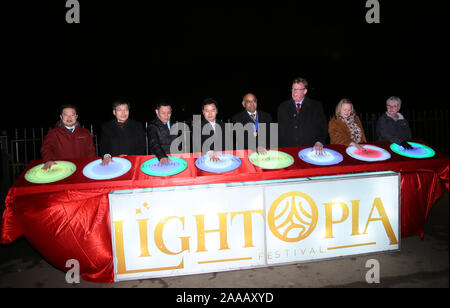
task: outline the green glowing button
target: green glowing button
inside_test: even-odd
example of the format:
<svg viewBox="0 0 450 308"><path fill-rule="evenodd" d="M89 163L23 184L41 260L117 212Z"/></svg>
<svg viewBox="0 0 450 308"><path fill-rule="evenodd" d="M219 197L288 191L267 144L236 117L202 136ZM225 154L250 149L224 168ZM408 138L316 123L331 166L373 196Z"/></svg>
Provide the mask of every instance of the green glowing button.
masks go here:
<svg viewBox="0 0 450 308"><path fill-rule="evenodd" d="M149 159L142 164L140 168L142 172L148 175L155 176L169 176L177 174L183 172L187 168L188 164L184 159L177 157L170 156L169 159L169 163L164 165L160 164L158 158Z"/></svg>
<svg viewBox="0 0 450 308"><path fill-rule="evenodd" d="M71 162L65 161L55 161L57 165L50 166L52 167L44 171L42 168L45 164L40 164L34 167L27 171L25 175L25 179L29 182L37 184L44 184L59 181L68 177L72 175L76 170L76 165Z"/></svg>
<svg viewBox="0 0 450 308"><path fill-rule="evenodd" d="M402 147L402 146L395 143L391 144L390 149L394 152L400 155L411 158L429 158L435 156L435 151L429 147L418 143L408 142L413 148L414 149L406 149Z"/></svg>
<svg viewBox="0 0 450 308"><path fill-rule="evenodd" d="M269 150L265 155L261 155L256 152L252 153L249 157L249 161L254 165L261 168L266 169L280 169L288 167L294 163L294 158L290 155L286 153L279 151L275 151Z"/></svg>

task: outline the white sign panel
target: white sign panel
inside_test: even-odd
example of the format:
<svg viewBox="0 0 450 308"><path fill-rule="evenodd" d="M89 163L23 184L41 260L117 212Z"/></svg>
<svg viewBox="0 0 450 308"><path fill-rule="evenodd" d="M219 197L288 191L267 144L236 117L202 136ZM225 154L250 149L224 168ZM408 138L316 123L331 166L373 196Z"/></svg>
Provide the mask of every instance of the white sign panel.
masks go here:
<svg viewBox="0 0 450 308"><path fill-rule="evenodd" d="M109 196L113 228L113 239L116 279L128 279L189 274L220 271L259 266L264 266L264 232L263 187L254 187L197 189L181 191L165 191L131 194L113 194Z"/></svg>
<svg viewBox="0 0 450 308"><path fill-rule="evenodd" d="M354 179L350 178L335 181L323 180L323 181L295 184L288 184L265 187L266 213L267 262L271 265L281 263L299 262L320 259L398 249L399 239L399 181L397 176L378 177Z"/></svg>
<svg viewBox="0 0 450 308"><path fill-rule="evenodd" d="M113 193L109 194L115 275L115 280L137 279L233 270L321 259L399 249L399 175L390 172L316 179L295 179L259 182L226 184L205 186L179 187Z"/></svg>

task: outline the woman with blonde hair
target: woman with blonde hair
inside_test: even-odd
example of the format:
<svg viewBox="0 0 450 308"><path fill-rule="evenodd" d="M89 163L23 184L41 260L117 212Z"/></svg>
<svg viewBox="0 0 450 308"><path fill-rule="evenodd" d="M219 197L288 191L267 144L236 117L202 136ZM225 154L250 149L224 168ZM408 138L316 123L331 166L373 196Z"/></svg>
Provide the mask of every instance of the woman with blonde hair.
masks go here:
<svg viewBox="0 0 450 308"><path fill-rule="evenodd" d="M359 118L356 114L355 110L352 103L349 99L344 98L340 100L340 101L336 107L335 115L330 121L328 125L328 130L330 137L330 144L341 144L349 146L353 146L361 150L365 149L359 144L367 142L363 127L361 122Z"/></svg>

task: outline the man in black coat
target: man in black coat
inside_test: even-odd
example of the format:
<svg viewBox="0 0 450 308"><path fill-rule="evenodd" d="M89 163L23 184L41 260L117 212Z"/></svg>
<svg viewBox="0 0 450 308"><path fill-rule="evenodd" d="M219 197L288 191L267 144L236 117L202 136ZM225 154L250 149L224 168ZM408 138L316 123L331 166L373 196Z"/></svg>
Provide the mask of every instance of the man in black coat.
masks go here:
<svg viewBox="0 0 450 308"><path fill-rule="evenodd" d="M114 119L107 122L102 125L100 139L100 154L103 158L103 164L108 164L111 160L112 156L137 155L146 155L146 146L144 129L141 123L135 120L129 118L130 106L129 100L120 99L113 102L113 111Z"/></svg>
<svg viewBox="0 0 450 308"><path fill-rule="evenodd" d="M328 131L326 118L323 109L322 104L318 101L306 97L308 89L308 84L306 80L302 78L298 78L293 81L292 90L292 98L284 102L279 105L277 118L278 122L279 144L280 147L295 147L304 146L313 147L317 154L324 154L323 147L326 141Z"/></svg>
<svg viewBox="0 0 450 308"><path fill-rule="evenodd" d="M254 145L260 151L264 152L270 145L270 123L272 123L272 116L268 113L257 109L257 99L255 95L251 93L249 93L244 96L242 103L244 110L236 114L232 118L232 123L240 123L244 126L250 122L252 125L252 130L245 133L244 136L236 136L237 143L236 145L236 149L249 149L249 146ZM257 138L265 135L265 139L260 143L259 142L261 138ZM243 145L239 142L243 137Z"/></svg>
<svg viewBox="0 0 450 308"><path fill-rule="evenodd" d="M169 161L168 154L171 153L170 149L172 141L178 136L170 134L172 108L170 102L162 100L157 103L155 111L157 117L149 123L148 130L149 143L149 147L150 153L155 155L158 159L161 164L167 164Z"/></svg>

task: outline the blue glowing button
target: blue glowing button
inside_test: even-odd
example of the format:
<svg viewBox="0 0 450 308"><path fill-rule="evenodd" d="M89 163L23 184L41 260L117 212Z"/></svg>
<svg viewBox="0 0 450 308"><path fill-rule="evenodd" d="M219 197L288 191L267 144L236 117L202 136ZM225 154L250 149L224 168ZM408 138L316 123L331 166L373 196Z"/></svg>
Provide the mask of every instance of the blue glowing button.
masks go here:
<svg viewBox="0 0 450 308"><path fill-rule="evenodd" d="M390 148L394 152L400 155L411 158L430 158L435 156L435 151L429 147L418 143L409 142L407 143L413 147L413 149L406 149L402 147L402 146L395 143L391 144Z"/></svg>
<svg viewBox="0 0 450 308"><path fill-rule="evenodd" d="M196 160L195 163L196 167L203 171L214 173L223 173L233 171L241 166L241 160L237 157L233 155L228 153L216 152L220 159L215 162L211 160L209 156L205 154Z"/></svg>
<svg viewBox="0 0 450 308"><path fill-rule="evenodd" d="M360 150L353 146L351 146L346 149L346 153L350 156L358 160L370 162L381 161L383 161L391 158L391 156L389 152L379 147L371 145L363 145L363 147L365 151Z"/></svg>
<svg viewBox="0 0 450 308"><path fill-rule="evenodd" d="M299 151L298 155L300 159L308 163L316 165L320 165L325 166L338 164L343 161L343 156L339 153L335 151L330 149L324 148L323 149L325 153L324 155L317 155L315 151L314 151L312 147Z"/></svg>
<svg viewBox="0 0 450 308"><path fill-rule="evenodd" d="M161 177L164 176L171 176L183 172L187 168L188 164L184 159L178 157L170 156L169 159L169 163L165 164L160 164L158 158L153 158L146 161L142 164L140 168L142 172L148 175Z"/></svg>
<svg viewBox="0 0 450 308"><path fill-rule="evenodd" d="M121 176L125 174L130 170L132 165L130 161L126 159L119 157L113 157L111 162L106 165L102 165L102 159L100 159L93 161L84 167L83 172L84 176L90 179L99 180L103 180L116 178Z"/></svg>

